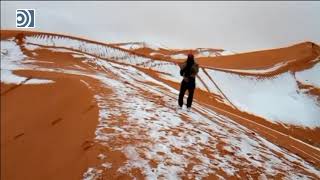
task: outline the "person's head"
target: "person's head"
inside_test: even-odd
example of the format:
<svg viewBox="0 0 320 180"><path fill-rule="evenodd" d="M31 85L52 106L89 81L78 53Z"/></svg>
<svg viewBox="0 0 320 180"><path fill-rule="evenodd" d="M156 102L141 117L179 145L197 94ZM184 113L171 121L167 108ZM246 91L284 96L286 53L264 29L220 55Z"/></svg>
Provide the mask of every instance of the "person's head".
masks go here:
<svg viewBox="0 0 320 180"><path fill-rule="evenodd" d="M190 53L189 52L187 60L187 64L191 64L190 65L194 64L194 55Z"/></svg>

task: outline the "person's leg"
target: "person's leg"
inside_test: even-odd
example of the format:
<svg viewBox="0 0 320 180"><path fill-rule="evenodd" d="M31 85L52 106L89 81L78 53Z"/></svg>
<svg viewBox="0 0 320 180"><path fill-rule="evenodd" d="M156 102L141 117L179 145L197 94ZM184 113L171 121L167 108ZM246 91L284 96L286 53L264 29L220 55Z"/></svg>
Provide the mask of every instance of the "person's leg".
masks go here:
<svg viewBox="0 0 320 180"><path fill-rule="evenodd" d="M178 103L181 108L183 105L183 98L185 94L186 88L187 90L186 84L183 80L181 83L179 96Z"/></svg>
<svg viewBox="0 0 320 180"><path fill-rule="evenodd" d="M187 107L190 108L192 104L194 92L195 88L191 87L193 88L188 88L188 91L189 95L188 93L187 103Z"/></svg>

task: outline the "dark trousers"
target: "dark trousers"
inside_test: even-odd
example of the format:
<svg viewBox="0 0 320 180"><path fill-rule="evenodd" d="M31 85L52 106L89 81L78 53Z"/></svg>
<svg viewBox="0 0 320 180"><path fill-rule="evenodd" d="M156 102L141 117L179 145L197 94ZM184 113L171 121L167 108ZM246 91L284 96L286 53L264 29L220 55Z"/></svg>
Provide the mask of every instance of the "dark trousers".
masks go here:
<svg viewBox="0 0 320 180"><path fill-rule="evenodd" d="M186 90L188 90L189 95L188 93L187 103L187 107L191 107L193 99L194 92L195 88L195 81L185 82L184 79L181 83L179 96L178 103L181 108L183 105L183 98L185 94Z"/></svg>

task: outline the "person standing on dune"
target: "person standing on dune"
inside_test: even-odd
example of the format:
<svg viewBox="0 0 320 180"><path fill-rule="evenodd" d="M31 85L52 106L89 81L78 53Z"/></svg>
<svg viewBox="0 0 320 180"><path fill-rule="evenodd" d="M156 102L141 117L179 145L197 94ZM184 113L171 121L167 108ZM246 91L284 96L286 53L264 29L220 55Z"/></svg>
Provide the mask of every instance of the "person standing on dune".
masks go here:
<svg viewBox="0 0 320 180"><path fill-rule="evenodd" d="M187 60L180 66L180 75L183 76L183 79L181 83L179 96L178 103L181 109L183 105L183 98L185 94L186 90L188 90L187 107L189 111L190 109L192 104L195 87L196 86L195 81L196 76L199 70L199 66L198 65L195 61L193 54L189 53L188 56Z"/></svg>

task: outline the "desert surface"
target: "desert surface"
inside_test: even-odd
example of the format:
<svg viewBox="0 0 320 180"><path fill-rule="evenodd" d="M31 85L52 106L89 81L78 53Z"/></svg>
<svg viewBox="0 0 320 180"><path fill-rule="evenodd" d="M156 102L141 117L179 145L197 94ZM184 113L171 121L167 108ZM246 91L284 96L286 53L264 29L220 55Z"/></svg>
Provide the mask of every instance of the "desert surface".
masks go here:
<svg viewBox="0 0 320 180"><path fill-rule="evenodd" d="M60 34L26 31L1 30L1 179L9 180L30 179L58 179L62 180L79 179L89 180L94 179L320 179L320 46L312 42L303 42L291 46L246 53L238 53L218 48L174 49L142 42L114 43L104 43L78 37ZM179 66L186 58L188 53L193 53L200 68L196 80L196 88L192 110L178 109L177 99L182 78L179 73Z"/></svg>

